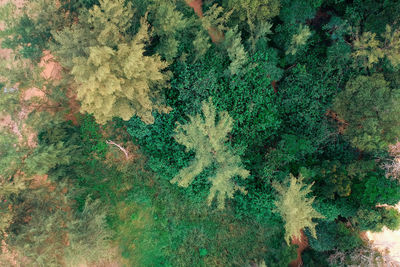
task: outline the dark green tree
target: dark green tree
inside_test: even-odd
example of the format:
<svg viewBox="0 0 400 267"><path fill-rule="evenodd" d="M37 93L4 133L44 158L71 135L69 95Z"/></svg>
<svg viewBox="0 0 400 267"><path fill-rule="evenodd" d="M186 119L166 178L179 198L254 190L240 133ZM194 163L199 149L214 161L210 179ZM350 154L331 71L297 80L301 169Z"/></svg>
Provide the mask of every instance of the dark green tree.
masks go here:
<svg viewBox="0 0 400 267"><path fill-rule="evenodd" d="M385 150L389 144L393 143L400 134L400 92L398 88L394 88L387 82L382 74L375 74L371 76L359 76L347 82L345 90L338 94L334 103L334 108L338 115L348 123L348 127L345 130L344 134L351 144L359 149L364 151Z"/></svg>

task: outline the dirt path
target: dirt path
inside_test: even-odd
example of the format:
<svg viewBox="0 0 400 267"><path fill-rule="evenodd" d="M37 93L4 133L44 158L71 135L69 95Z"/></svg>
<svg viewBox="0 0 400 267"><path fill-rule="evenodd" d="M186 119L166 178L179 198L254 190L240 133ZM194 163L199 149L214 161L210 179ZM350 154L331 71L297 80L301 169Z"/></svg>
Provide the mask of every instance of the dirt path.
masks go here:
<svg viewBox="0 0 400 267"><path fill-rule="evenodd" d="M194 11L199 18L203 18L204 14L203 16L202 6L203 4L202 0L186 0L186 2ZM224 39L224 34L219 30L215 28L211 27L208 29L207 29L211 39L213 43L219 43L223 41Z"/></svg>
<svg viewBox="0 0 400 267"><path fill-rule="evenodd" d="M303 265L301 254L308 246L308 240L306 236L303 231L302 229L301 231L301 239L299 239L295 237L293 238L291 243L299 246L297 249L297 258L290 263L289 266L290 267L298 267Z"/></svg>

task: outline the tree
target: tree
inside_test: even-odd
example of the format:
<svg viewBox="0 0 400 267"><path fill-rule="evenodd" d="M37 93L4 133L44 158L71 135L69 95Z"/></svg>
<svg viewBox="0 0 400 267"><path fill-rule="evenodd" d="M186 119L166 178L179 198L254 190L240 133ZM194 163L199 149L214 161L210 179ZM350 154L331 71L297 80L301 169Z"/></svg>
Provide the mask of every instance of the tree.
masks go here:
<svg viewBox="0 0 400 267"><path fill-rule="evenodd" d="M16 7L11 1L0 8L0 18L4 19L5 29L0 30L0 39L4 39L0 45L4 48L9 48L24 58L28 58L32 60L38 61L42 55L42 51L47 48L49 39L51 36L51 30L56 30L66 22L65 16L61 14L60 10L56 6L54 1L44 0L34 0L25 4L25 9L18 12Z"/></svg>
<svg viewBox="0 0 400 267"><path fill-rule="evenodd" d="M152 98L155 94L151 87L157 85L165 85L168 76L160 72L168 65L161 61L159 56L144 56L144 43L148 37L147 31L148 25L143 19L143 25L139 32L132 41L126 44L120 44L117 51L107 46L97 46L89 48L89 56L87 59L81 58L77 58L71 73L75 75L75 79L79 86L77 98L81 101L81 110L89 113L93 113L97 121L102 124L114 117L120 117L125 120L129 119L134 115L138 115L145 123L153 123L154 119L152 115L153 109L168 111L168 109L152 102Z"/></svg>
<svg viewBox="0 0 400 267"><path fill-rule="evenodd" d="M229 9L235 9L240 20L245 21L249 24L250 28L259 22L265 21L271 19L279 14L280 2L279 0L224 0L223 5Z"/></svg>
<svg viewBox="0 0 400 267"><path fill-rule="evenodd" d="M12 135L2 131L0 139L0 201L6 199L12 194L18 194L22 190L26 188L26 184L21 175L17 176L16 174L21 166L22 159L24 155L23 151L17 148L18 139ZM0 227L0 231L2 230Z"/></svg>
<svg viewBox="0 0 400 267"><path fill-rule="evenodd" d="M334 101L334 108L340 118L346 121L348 125L344 132L345 137L350 141L353 146L363 151L386 150L388 144L393 143L400 134L400 98L399 89L391 87L382 74L375 74L371 76L359 76L347 82L345 90L338 94Z"/></svg>
<svg viewBox="0 0 400 267"><path fill-rule="evenodd" d="M83 263L89 264L103 260L110 260L115 256L111 253L112 247L110 240L111 240L113 232L108 227L106 219L107 213L107 207L99 200L91 200L89 196L85 202L82 212L76 212L73 217L67 223L68 230L69 246L65 247L65 258L68 266L77 266Z"/></svg>
<svg viewBox="0 0 400 267"><path fill-rule="evenodd" d="M242 43L241 42L241 38L240 34L236 26L236 28L228 30L225 37L225 41L227 48L228 55L231 61L231 63L229 67L230 74L232 75L239 74L242 70L248 59L247 54Z"/></svg>
<svg viewBox="0 0 400 267"><path fill-rule="evenodd" d="M285 223L285 241L289 244L291 239L295 237L301 240L301 230L307 227L311 232L312 236L317 239L316 234L315 226L318 225L311 220L325 217L313 209L312 205L315 197L309 198L307 196L311 191L312 184L306 186L302 183L303 177L300 175L298 179L291 174L289 179L282 184L274 182L273 186L279 193L277 201L275 202L276 210L282 217Z"/></svg>
<svg viewBox="0 0 400 267"><path fill-rule="evenodd" d="M160 39L156 49L159 54L164 57L167 61L171 61L177 56L178 52L178 48L180 43L177 37L182 34L182 30L186 28L188 23L187 19L184 18L182 13L175 9L176 4L169 1L158 0L154 0L154 4L150 6L150 14L154 13L150 18L152 19L151 24L154 28L154 35L159 37Z"/></svg>
<svg viewBox="0 0 400 267"><path fill-rule="evenodd" d="M400 225L400 215L399 211L395 208L391 207L385 208L387 207L377 207L379 208L365 209L361 209L358 211L356 216L351 218L352 225L357 225L358 228L363 231L368 231L378 232L383 230L381 229L385 226L394 231L397 230Z"/></svg>
<svg viewBox="0 0 400 267"><path fill-rule="evenodd" d="M356 58L360 58L364 61L363 63L367 68L371 68L375 64L377 63L386 56L387 59L393 67L398 67L400 64L400 29L393 30L390 25L386 25L386 31L382 35L383 41L376 39L376 33L368 32L364 32L361 36L357 36L354 42L354 49L353 56Z"/></svg>
<svg viewBox="0 0 400 267"><path fill-rule="evenodd" d="M29 175L44 175L48 173L52 169L59 165L67 165L71 160L71 156L69 155L74 148L75 147L66 147L61 141L57 143L46 146L40 146L25 160L25 164L24 171Z"/></svg>
<svg viewBox="0 0 400 267"><path fill-rule="evenodd" d="M286 54L289 54L294 55L297 53L298 49L304 46L311 35L312 34L308 26L306 26L300 25L296 34L293 35L292 38L291 42L286 52Z"/></svg>
<svg viewBox="0 0 400 267"><path fill-rule="evenodd" d="M244 179L249 176L249 172L241 166L241 162L240 157L234 154L225 143L227 140L227 134L232 130L233 120L226 111L220 112L218 122L216 122L217 117L216 110L210 98L207 102L203 102L202 107L204 118L199 114L195 116L189 116L189 123L184 125L179 124L175 130L175 140L180 144L184 145L188 152L193 150L196 154L194 159L187 168L181 169L177 175L171 181L171 183L176 183L180 186L184 187L188 187L198 175L215 162L217 164L216 168L215 175L208 179L212 183L208 199L209 206L216 196L219 209L223 209L225 204L225 198L232 198L235 191L238 190L244 192L244 189L236 184L232 179L236 176L240 176Z"/></svg>
<svg viewBox="0 0 400 267"><path fill-rule="evenodd" d="M98 122L103 124L115 117L120 117L126 121L134 115L138 115L145 123L151 123L155 120L152 115L152 110L169 111L158 100L158 89L166 86L168 75L160 72L167 67L167 63L163 62L158 55L145 56L145 45L149 41L148 24L145 17L141 19L141 27L132 40L126 33L129 29L133 11L130 5L125 6L122 0L117 1L101 0L99 6L95 5L88 13L82 13L80 24L58 34L55 38L60 44L57 54L60 56L61 62L65 61L65 66L73 66L71 71L78 86L77 98L81 101L81 112L92 113ZM68 57L73 56L72 63ZM67 48L73 48L69 52ZM72 47L77 44L76 48Z"/></svg>

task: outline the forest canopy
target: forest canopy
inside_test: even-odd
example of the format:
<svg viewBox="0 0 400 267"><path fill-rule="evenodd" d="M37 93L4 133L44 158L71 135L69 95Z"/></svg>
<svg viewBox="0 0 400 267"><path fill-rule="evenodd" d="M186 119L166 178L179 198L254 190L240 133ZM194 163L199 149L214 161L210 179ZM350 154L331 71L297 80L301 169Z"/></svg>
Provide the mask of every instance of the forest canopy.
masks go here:
<svg viewBox="0 0 400 267"><path fill-rule="evenodd" d="M373 249L365 234L369 231L376 232L400 229L400 211L394 207L400 200L400 2L393 0L76 0L8 0L0 3L0 266L283 266L378 266L393 259Z"/></svg>

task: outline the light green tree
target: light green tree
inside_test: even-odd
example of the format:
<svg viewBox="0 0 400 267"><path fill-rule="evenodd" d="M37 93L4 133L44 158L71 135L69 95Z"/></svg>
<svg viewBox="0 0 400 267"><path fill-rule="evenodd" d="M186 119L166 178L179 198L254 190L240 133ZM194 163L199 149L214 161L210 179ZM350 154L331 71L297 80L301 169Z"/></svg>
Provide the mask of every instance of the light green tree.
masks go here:
<svg viewBox="0 0 400 267"><path fill-rule="evenodd" d="M387 60L389 61L392 66L397 67L400 65L400 29L394 29L390 26L386 24L386 31L382 34L382 38L380 39L377 38L376 33L366 32L356 38L353 44L354 48L353 57L362 59L364 67L370 68L377 63L386 56Z"/></svg>
<svg viewBox="0 0 400 267"><path fill-rule="evenodd" d="M182 30L186 28L188 24L188 20L184 18L182 13L177 10L175 1L153 0L153 3L150 7L151 20L151 24L154 28L153 35L158 36L160 40L155 50L168 61L173 60L177 56L179 43L178 37Z"/></svg>
<svg viewBox="0 0 400 267"><path fill-rule="evenodd" d="M161 71L168 66L158 55L149 56L144 55L146 44L149 40L149 26L145 17L141 19L141 26L137 34L132 38L127 34L134 11L129 4L125 6L123 0L112 1L108 0L100 0L100 6L95 6L87 13L82 13L79 26L75 26L55 35L55 39L60 44L54 48L64 66L71 67L71 72L77 85L77 96L81 103L81 112L92 113L98 122L103 124L115 117L120 117L126 121L134 115L138 115L145 123L152 123L154 119L152 115L153 110L168 112L167 108L159 102L159 89L165 87L169 76Z"/></svg>
<svg viewBox="0 0 400 267"><path fill-rule="evenodd" d="M233 29L228 30L225 36L225 43L227 47L227 49L228 55L231 61L229 68L231 75L239 74L244 66L247 62L247 58L248 56L241 41L240 31L239 33L237 27L236 27Z"/></svg>
<svg viewBox="0 0 400 267"><path fill-rule="evenodd" d="M87 198L82 212L76 212L73 217L67 222L69 245L64 249L66 265L71 267L78 266L83 263L89 264L106 260L112 260L115 256L112 252L112 245L111 241L113 232L108 226L106 221L107 211L107 207L99 200L91 200L89 195Z"/></svg>
<svg viewBox="0 0 400 267"><path fill-rule="evenodd" d="M386 30L384 34L383 35L384 40L383 47L385 55L389 61L392 65L392 66L397 67L400 65L400 29L394 29L390 26L386 24Z"/></svg>
<svg viewBox="0 0 400 267"><path fill-rule="evenodd" d="M228 30L227 24L232 12L225 12L224 9L216 4L214 4L205 12L203 17L201 17L201 29L196 33L196 37L193 41L193 45L196 52L196 60L202 57L208 50L211 46L210 39L215 43L221 42L224 38L224 32Z"/></svg>
<svg viewBox="0 0 400 267"><path fill-rule="evenodd" d="M239 176L244 179L249 176L249 171L243 168L240 157L233 154L233 152L226 143L227 139L227 134L232 130L233 124L233 120L226 111L218 112L218 122L216 110L210 97L209 102L203 102L202 105L203 118L199 113L195 116L189 116L189 123L184 125L179 124L175 130L176 134L175 139L178 143L184 145L187 151L195 151L195 157L188 167L181 169L177 175L171 181L171 183L176 183L180 186L185 187L189 186L198 175L206 168L212 166L213 163L217 164L214 176L208 178L212 185L208 198L208 205L211 205L213 199L216 197L219 210L225 207L225 198L232 198L235 191L239 190L244 192L243 188L235 184L232 178Z"/></svg>
<svg viewBox="0 0 400 267"><path fill-rule="evenodd" d="M298 179L291 174L289 178L282 184L274 182L273 186L279 193L277 201L275 202L276 210L282 217L285 223L285 241L289 244L291 239L295 237L301 241L301 230L307 227L310 230L313 237L317 239L315 227L317 225L311 219L324 218L321 214L314 210L312 206L315 197L309 198L307 195L312 192L311 189L312 185L304 185L302 176L300 175Z"/></svg>
<svg viewBox="0 0 400 267"><path fill-rule="evenodd" d="M312 34L308 26L300 25L296 34L293 35L292 38L291 42L286 52L286 54L289 54L294 55L297 53L298 49L304 46L311 35Z"/></svg>
<svg viewBox="0 0 400 267"><path fill-rule="evenodd" d="M216 29L222 32L222 31L226 31L228 28L226 24L227 24L230 17L232 13L232 11L226 12L224 10L220 5L215 4L209 8L204 14L204 15L201 19L202 24L205 29L215 28Z"/></svg>
<svg viewBox="0 0 400 267"><path fill-rule="evenodd" d="M195 55L196 53L195 59L197 60L207 53L208 50L211 46L210 38L206 31L203 28L196 33L196 36L192 43L193 43L194 50L196 51Z"/></svg>
<svg viewBox="0 0 400 267"><path fill-rule="evenodd" d="M21 167L22 163L22 159L24 155L23 151L17 147L18 142L18 138L4 131L1 131L0 140L0 200L8 197L9 195L18 193L27 187L24 181L21 176L16 176L16 174Z"/></svg>
<svg viewBox="0 0 400 267"><path fill-rule="evenodd" d="M238 15L240 20L247 21L249 25L254 24L258 21L259 22L268 20L278 15L279 14L280 2L279 0L223 0L223 5L230 9L235 9Z"/></svg>

